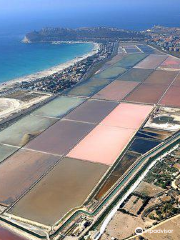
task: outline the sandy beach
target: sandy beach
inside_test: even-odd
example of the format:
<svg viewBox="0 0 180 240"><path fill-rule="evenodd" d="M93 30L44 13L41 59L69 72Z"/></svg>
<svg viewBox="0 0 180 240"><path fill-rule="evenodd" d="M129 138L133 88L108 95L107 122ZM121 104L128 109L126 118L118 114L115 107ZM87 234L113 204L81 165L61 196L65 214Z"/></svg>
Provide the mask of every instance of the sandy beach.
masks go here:
<svg viewBox="0 0 180 240"><path fill-rule="evenodd" d="M94 44L94 47L92 51L87 54L83 55L79 57L77 57L69 61L62 64L57 65L53 67L36 73L32 74L19 78L14 79L7 82L1 83L0 86L0 90L2 90L4 88L9 88L15 84L18 83L25 81L27 82L37 80L35 79L46 77L58 72L60 72L69 67L72 66L85 59L88 57L92 56L98 52L100 47L100 44L96 43L92 43Z"/></svg>

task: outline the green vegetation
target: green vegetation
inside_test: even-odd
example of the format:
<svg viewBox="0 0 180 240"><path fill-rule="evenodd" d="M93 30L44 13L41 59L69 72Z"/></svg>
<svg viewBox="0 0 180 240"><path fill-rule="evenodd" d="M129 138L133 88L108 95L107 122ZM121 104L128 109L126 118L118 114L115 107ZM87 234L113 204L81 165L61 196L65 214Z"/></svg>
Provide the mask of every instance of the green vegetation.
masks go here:
<svg viewBox="0 0 180 240"><path fill-rule="evenodd" d="M172 202L167 202L163 205L159 207L148 215L149 218L153 220L161 221L162 220L170 217L174 215L179 213L180 212L178 208L175 204L175 201L170 201Z"/></svg>
<svg viewBox="0 0 180 240"><path fill-rule="evenodd" d="M158 162L155 166L147 175L145 179L146 182L155 184L155 185L160 187L164 189L166 189L170 187L171 185L171 183L174 179L174 174L178 173L178 170L172 166L174 165L176 161L177 160L172 157L168 156L162 161Z"/></svg>

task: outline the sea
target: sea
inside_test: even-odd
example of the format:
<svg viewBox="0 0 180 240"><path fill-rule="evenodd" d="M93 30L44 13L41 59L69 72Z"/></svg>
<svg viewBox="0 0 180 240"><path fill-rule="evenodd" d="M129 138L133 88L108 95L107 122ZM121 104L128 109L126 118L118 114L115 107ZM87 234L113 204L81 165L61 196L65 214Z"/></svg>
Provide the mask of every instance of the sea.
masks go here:
<svg viewBox="0 0 180 240"><path fill-rule="evenodd" d="M60 1L56 0L48 1L50 0L26 1L16 0L4 2L0 0L0 7L5 7L4 11L0 8L0 83L6 82L10 80L34 73L68 61L74 58L85 54L92 50L93 44L88 43L80 44L66 44L54 45L46 43L29 44L25 44L21 42L28 31L39 30L44 27L67 27L71 28L84 27L95 27L100 26L115 27L133 30L144 30L150 28L155 25L174 26L180 26L180 0L153 0L149 1L141 0L101 0L93 1L72 0Z"/></svg>
<svg viewBox="0 0 180 240"><path fill-rule="evenodd" d="M86 54L92 50L94 46L92 43L64 44L55 45L48 43L25 44L21 42L23 35L16 34L14 35L8 35L0 36L0 83L1 83L31 74L47 69L62 63L66 62L82 55Z"/></svg>

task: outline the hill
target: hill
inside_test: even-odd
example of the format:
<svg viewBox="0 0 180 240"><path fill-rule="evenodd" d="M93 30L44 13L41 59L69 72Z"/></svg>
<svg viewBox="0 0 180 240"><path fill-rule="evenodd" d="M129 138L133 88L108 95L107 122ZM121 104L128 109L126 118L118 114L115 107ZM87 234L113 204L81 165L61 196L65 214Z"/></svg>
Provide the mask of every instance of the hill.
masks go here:
<svg viewBox="0 0 180 240"><path fill-rule="evenodd" d="M24 39L24 42L44 42L63 41L107 41L128 40L142 40L144 39L144 35L142 33L134 31L129 31L121 29L114 28L98 27L96 28L80 28L76 29L62 28L43 28L42 30L38 31L34 31L27 34Z"/></svg>

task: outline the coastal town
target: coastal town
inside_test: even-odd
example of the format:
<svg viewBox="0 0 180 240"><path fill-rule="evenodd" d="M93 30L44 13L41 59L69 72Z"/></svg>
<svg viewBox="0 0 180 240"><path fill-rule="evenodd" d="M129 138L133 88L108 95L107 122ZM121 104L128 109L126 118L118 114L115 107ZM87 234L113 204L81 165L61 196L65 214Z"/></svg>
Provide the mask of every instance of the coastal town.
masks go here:
<svg viewBox="0 0 180 240"><path fill-rule="evenodd" d="M23 81L19 84L18 85L17 87L21 89L29 89L35 91L39 91L51 93L55 93L54 94L62 92L64 90L69 88L73 86L82 80L86 80L85 79L90 77L97 68L97 66L100 66L104 62L111 58L116 52L115 51L115 44L113 43L109 43L105 44L100 44L98 50L96 51L95 49L94 55L88 57L81 61L81 57L80 57L78 62L67 68L59 72L57 72L49 76L41 78L35 79L37 80L27 82Z"/></svg>
<svg viewBox="0 0 180 240"><path fill-rule="evenodd" d="M93 43L94 45L93 51L85 56L79 57L68 62L42 72L10 81L8 84L5 83L1 85L0 90L0 119L1 129L4 128L4 122L7 126L7 123L21 115L34 109L51 100L55 96L68 89L80 82L89 78L107 61L117 54L118 48L118 43ZM56 44L60 44L58 41Z"/></svg>
<svg viewBox="0 0 180 240"><path fill-rule="evenodd" d="M158 47L162 50L167 51L171 53L176 53L179 57L180 55L180 28L176 27L172 27L154 26L153 28L149 29L146 31L147 41L148 44L156 45Z"/></svg>
<svg viewBox="0 0 180 240"><path fill-rule="evenodd" d="M0 90L0 95L5 96L11 92L17 91L21 89L24 90L30 90L51 93L55 93L53 94L59 93L66 89L71 87L78 83L79 81L84 80L92 76L94 72L95 72L109 59L113 57L117 53L118 49L118 44L112 42L99 44L95 43L95 46L92 52L86 56L79 57L71 61L59 66L55 67L44 72L24 77L13 81L8 84L2 84Z"/></svg>

